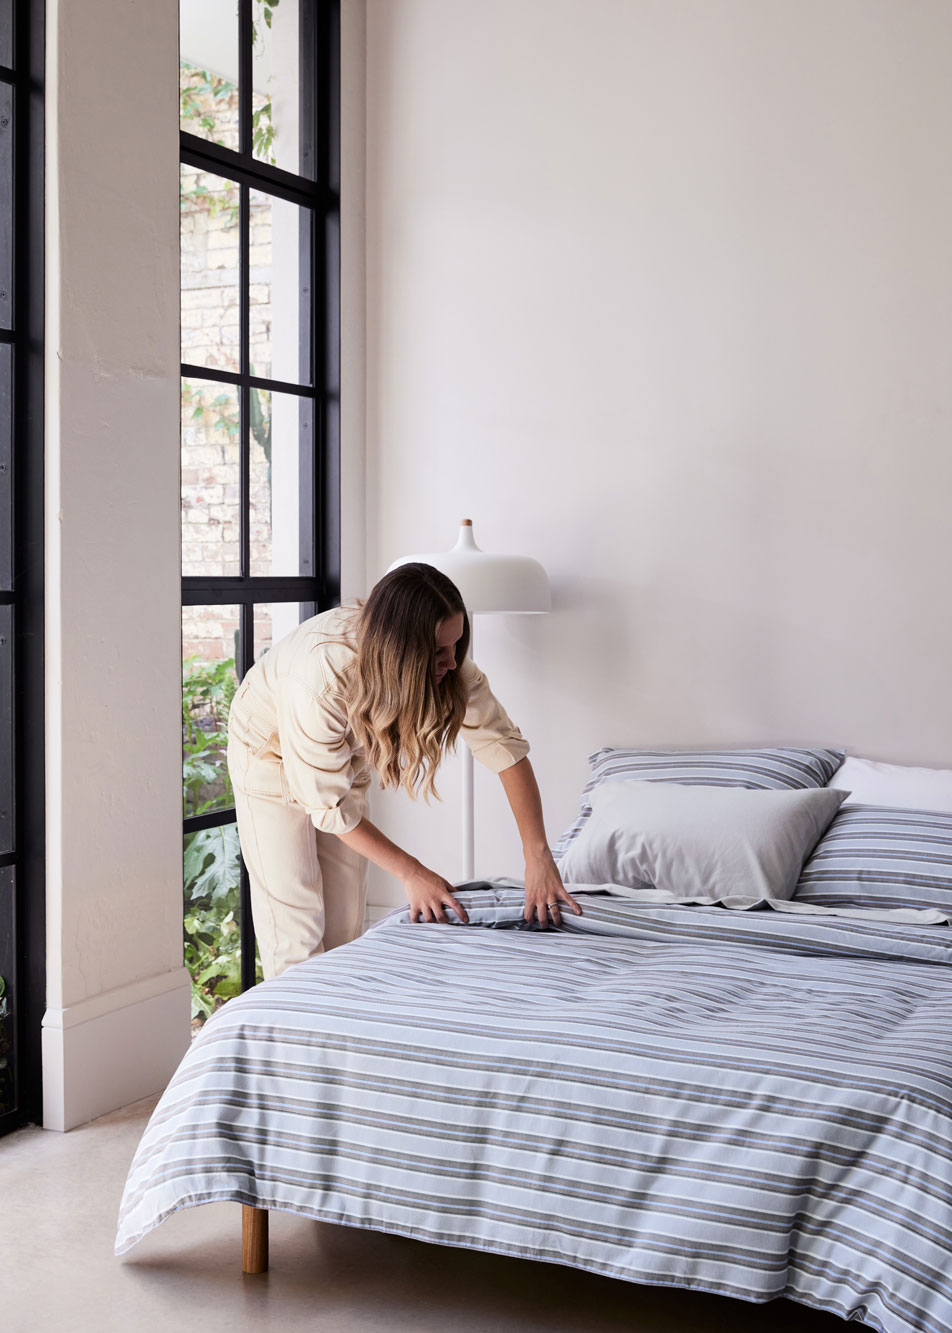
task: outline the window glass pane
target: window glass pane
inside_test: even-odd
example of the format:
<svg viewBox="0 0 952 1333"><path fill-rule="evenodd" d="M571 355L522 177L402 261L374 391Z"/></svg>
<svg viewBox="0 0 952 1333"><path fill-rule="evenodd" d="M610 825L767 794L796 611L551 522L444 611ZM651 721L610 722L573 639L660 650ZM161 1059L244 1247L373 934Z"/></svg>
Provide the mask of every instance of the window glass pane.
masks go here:
<svg viewBox="0 0 952 1333"><path fill-rule="evenodd" d="M235 371L239 369L239 186L217 175L182 164L180 171L181 295L181 338L183 363Z"/></svg>
<svg viewBox="0 0 952 1333"><path fill-rule="evenodd" d="M13 91L9 84L0 84L0 327L10 330L13 326L13 189L13 151L14 137L13 114Z"/></svg>
<svg viewBox="0 0 952 1333"><path fill-rule="evenodd" d="M240 441L239 430L239 397L237 387L206 381L183 379L181 392L182 524L182 573L188 576L233 576L238 574L240 555L239 516Z"/></svg>
<svg viewBox="0 0 952 1333"><path fill-rule="evenodd" d="M306 128L312 119L313 95L312 53L314 39L302 29L301 0L253 0L253 64L252 133L253 155L257 159L310 179L314 178L313 138ZM306 108L302 122L302 105Z"/></svg>
<svg viewBox="0 0 952 1333"><path fill-rule="evenodd" d="M239 148L238 87L239 58L237 0L179 0L180 33L180 129L235 151Z"/></svg>
<svg viewBox="0 0 952 1333"><path fill-rule="evenodd" d="M271 604L255 604L254 609L254 658L256 662L270 649L275 639L274 632L273 609Z"/></svg>
<svg viewBox="0 0 952 1333"><path fill-rule="evenodd" d="M14 62L13 9L13 0L0 0L0 63L12 69Z"/></svg>
<svg viewBox="0 0 952 1333"><path fill-rule="evenodd" d="M14 695L13 638L13 608L8 605L0 606L0 852L10 852L14 850L14 727L13 704Z"/></svg>
<svg viewBox="0 0 952 1333"><path fill-rule="evenodd" d="M238 606L184 606L182 616L183 662L183 802L185 817L232 807L233 797L226 761L228 711L237 686L235 667L239 618Z"/></svg>
<svg viewBox="0 0 952 1333"><path fill-rule="evenodd" d="M314 613L297 602L278 602L271 604L259 604L254 607L254 653L255 661L259 660L272 646L298 626L306 615Z"/></svg>
<svg viewBox="0 0 952 1333"><path fill-rule="evenodd" d="M311 575L313 571L313 401L290 394L271 393L252 389L250 396L251 439L250 462L251 537L251 576Z"/></svg>
<svg viewBox="0 0 952 1333"><path fill-rule="evenodd" d="M12 362L13 350L9 344L0 344L0 588L12 589L12 532L13 528L12 483Z"/></svg>
<svg viewBox="0 0 952 1333"><path fill-rule="evenodd" d="M15 1025L14 1002L15 968L15 938L14 871L12 867L0 868L0 1116L12 1111L16 1105L16 1087L14 1073L14 1053Z"/></svg>
<svg viewBox="0 0 952 1333"><path fill-rule="evenodd" d="M239 890L239 848L236 825L228 824L220 827L188 833L184 836L184 896L185 964L191 976L192 1002L192 1027L195 1032L223 1002L240 992L241 936Z"/></svg>
<svg viewBox="0 0 952 1333"><path fill-rule="evenodd" d="M253 374L292 383L309 384L311 380L310 210L255 190L250 192L250 358Z"/></svg>

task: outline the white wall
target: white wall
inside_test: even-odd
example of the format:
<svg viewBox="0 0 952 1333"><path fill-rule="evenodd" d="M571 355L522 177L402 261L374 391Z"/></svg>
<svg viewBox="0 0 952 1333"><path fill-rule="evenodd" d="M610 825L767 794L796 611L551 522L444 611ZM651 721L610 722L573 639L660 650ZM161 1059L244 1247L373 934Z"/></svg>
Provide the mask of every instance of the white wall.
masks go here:
<svg viewBox="0 0 952 1333"><path fill-rule="evenodd" d="M47 616L48 1006L44 1021L44 1124L63 1130L163 1087L189 1041L189 986L182 955L180 683L177 6L50 0L47 13L47 339L46 354Z"/></svg>
<svg viewBox="0 0 952 1333"><path fill-rule="evenodd" d="M341 0L341 368L341 596L346 599L364 595L366 589L365 436L366 364L365 258L366 0Z"/></svg>
<svg viewBox="0 0 952 1333"><path fill-rule="evenodd" d="M952 495L952 183L944 167L952 138L952 8L941 0L551 0L367 0L368 584L400 553L451 546L460 517L473 517L483 547L534 554L550 571L556 602L551 617L478 623L477 659L531 741L553 838L572 819L589 749L608 743L822 742L893 761L952 764L949 500ZM376 802L385 829L451 877L457 873L457 773L451 769L445 809L428 812L398 798ZM477 871L519 870L518 849L495 778L478 773ZM397 897L378 875L371 894L380 903Z"/></svg>

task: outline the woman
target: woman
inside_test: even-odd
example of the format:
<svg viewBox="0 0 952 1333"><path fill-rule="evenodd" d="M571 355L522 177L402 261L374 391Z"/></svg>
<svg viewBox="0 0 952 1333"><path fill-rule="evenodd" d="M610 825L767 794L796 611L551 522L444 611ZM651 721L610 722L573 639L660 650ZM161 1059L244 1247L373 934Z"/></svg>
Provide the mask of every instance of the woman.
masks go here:
<svg viewBox="0 0 952 1333"><path fill-rule="evenodd" d="M469 623L459 592L447 577L430 565L410 563L391 572L376 584L365 604L339 607L305 621L264 655L247 674L235 696L229 719L228 766L234 789L239 840L250 877L253 919L265 978L274 977L296 962L357 937L363 922L367 859L398 878L407 892L411 921L446 921L447 906L464 922L469 918L446 879L389 840L366 816L366 794L374 769L382 786L435 795L434 777L445 750L461 734L479 760L499 774L522 838L526 861L524 919L559 926L561 903L580 910L563 886L545 838L539 792L527 755L529 746L493 696L485 678L468 658Z"/></svg>

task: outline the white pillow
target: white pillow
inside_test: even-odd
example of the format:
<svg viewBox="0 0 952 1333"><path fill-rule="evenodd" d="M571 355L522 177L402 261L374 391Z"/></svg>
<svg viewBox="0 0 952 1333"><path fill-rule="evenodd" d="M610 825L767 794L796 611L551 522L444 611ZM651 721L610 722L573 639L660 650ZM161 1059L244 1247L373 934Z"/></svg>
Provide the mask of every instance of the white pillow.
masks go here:
<svg viewBox="0 0 952 1333"><path fill-rule="evenodd" d="M849 790L849 804L864 804L952 813L952 770L910 767L848 757L829 782L830 788Z"/></svg>
<svg viewBox="0 0 952 1333"><path fill-rule="evenodd" d="M591 793L592 816L560 862L560 873L567 884L603 885L616 884L632 888L652 887L682 897L729 899L791 898L804 862L846 798L847 792L825 788L785 791L690 786L644 781L606 782Z"/></svg>

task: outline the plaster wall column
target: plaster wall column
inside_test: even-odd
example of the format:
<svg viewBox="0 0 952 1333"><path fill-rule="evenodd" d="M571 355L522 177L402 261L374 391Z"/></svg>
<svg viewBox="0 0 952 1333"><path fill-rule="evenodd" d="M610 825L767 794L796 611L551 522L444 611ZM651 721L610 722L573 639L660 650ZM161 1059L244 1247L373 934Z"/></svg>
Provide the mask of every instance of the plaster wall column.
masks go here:
<svg viewBox="0 0 952 1333"><path fill-rule="evenodd" d="M190 1040L190 989L182 953L178 172L178 6L129 4L122 0L50 0L47 10L46 628L48 872L47 1008L43 1025L44 1125L63 1131L163 1088Z"/></svg>

